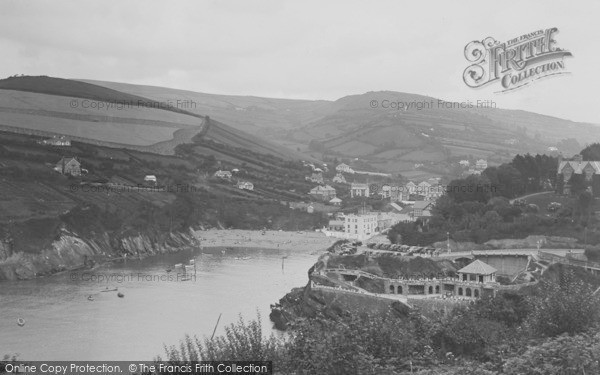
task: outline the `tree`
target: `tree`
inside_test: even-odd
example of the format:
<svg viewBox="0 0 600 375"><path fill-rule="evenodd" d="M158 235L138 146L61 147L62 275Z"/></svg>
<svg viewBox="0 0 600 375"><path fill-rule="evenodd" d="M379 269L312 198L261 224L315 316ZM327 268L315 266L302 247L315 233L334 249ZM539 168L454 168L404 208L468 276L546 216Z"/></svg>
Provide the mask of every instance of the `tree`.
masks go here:
<svg viewBox="0 0 600 375"><path fill-rule="evenodd" d="M584 161L596 161L600 160L600 143L593 143L582 150L580 153Z"/></svg>
<svg viewBox="0 0 600 375"><path fill-rule="evenodd" d="M587 185L583 174L572 174L571 178L569 180L571 194L575 195L579 195L587 189Z"/></svg>
<svg viewBox="0 0 600 375"><path fill-rule="evenodd" d="M561 272L557 281L544 280L540 282L540 294L532 298L532 312L528 320L530 326L537 335L553 337L564 333L573 334L584 332L599 321L600 303L600 296L593 294L594 288L589 284L575 277L572 271Z"/></svg>
<svg viewBox="0 0 600 375"><path fill-rule="evenodd" d="M492 229L496 228L498 224L502 222L502 218L497 212L492 210L485 213L482 218L483 224L484 222L484 227L488 229Z"/></svg>
<svg viewBox="0 0 600 375"><path fill-rule="evenodd" d="M595 335L585 334L570 337L566 335L547 340L539 345L533 346L519 356L510 359L504 364L505 373L510 375L525 374L540 374L548 375L571 374L596 374L600 373L600 333Z"/></svg>
<svg viewBox="0 0 600 375"><path fill-rule="evenodd" d="M589 216L590 216L594 200L594 199L591 193L587 191L584 191L579 194L577 202L578 210L579 211L581 220L587 224L589 220Z"/></svg>
<svg viewBox="0 0 600 375"><path fill-rule="evenodd" d="M456 203L460 203L468 201L477 201L485 204L492 196L490 179L483 175L480 176L472 175L464 179L457 179L450 182L446 191L449 197L453 199Z"/></svg>

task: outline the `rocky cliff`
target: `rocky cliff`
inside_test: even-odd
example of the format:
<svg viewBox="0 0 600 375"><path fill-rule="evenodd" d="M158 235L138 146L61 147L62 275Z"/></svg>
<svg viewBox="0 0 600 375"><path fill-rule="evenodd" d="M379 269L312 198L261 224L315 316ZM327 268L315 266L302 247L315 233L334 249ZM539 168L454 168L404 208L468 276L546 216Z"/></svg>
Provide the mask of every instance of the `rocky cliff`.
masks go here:
<svg viewBox="0 0 600 375"><path fill-rule="evenodd" d="M191 229L186 233L179 232L173 233L161 233L151 232L117 236L105 233L84 238L75 233L63 230L57 238L48 246L35 253L27 252L9 248L8 244L0 242L0 280L17 280L49 275L62 271L90 267L97 263L116 258L126 256L142 257L164 253L175 252L183 248L197 246L198 242Z"/></svg>

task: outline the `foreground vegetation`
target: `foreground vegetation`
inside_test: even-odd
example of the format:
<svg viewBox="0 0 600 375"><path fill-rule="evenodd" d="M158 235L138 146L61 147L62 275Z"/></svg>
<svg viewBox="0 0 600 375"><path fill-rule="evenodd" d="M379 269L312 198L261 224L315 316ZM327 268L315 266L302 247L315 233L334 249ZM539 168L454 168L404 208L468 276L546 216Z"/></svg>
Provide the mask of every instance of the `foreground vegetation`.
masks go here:
<svg viewBox="0 0 600 375"><path fill-rule="evenodd" d="M285 338L265 337L262 331L260 318L249 322L242 320L227 327L223 336L201 339L187 336L178 347L165 348L167 354L160 361L229 360L273 360L275 373L284 374L566 374L591 374L600 372L600 296L592 294L600 284L600 279L593 277L584 283L574 270L561 265L554 265L540 284L522 293L505 293L493 298L480 300L448 310L442 308L411 312L408 317L401 318L391 313L383 316L347 315L335 320L321 316L299 321Z"/></svg>

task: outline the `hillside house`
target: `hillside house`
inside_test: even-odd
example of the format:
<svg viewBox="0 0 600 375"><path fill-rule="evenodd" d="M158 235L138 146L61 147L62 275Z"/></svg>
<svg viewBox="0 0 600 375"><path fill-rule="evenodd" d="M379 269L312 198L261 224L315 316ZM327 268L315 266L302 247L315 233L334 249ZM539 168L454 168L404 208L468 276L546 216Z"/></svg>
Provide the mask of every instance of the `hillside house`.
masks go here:
<svg viewBox="0 0 600 375"><path fill-rule="evenodd" d="M406 191L404 187L400 186L393 186L391 187L390 196L390 201L393 202L398 202L407 201L411 198L410 197L409 193Z"/></svg>
<svg viewBox="0 0 600 375"><path fill-rule="evenodd" d="M335 189L328 185L324 185L326 186L318 186L312 189L309 193L309 195L310 195L317 199L322 201L327 202L336 197L336 193Z"/></svg>
<svg viewBox="0 0 600 375"><path fill-rule="evenodd" d="M415 219L427 219L432 216L431 215L431 210L433 207L433 202L431 201L416 201L413 206L411 216Z"/></svg>
<svg viewBox="0 0 600 375"><path fill-rule="evenodd" d="M484 159L480 159L476 161L475 169L481 171L485 170L488 166L488 164L486 160Z"/></svg>
<svg viewBox="0 0 600 375"><path fill-rule="evenodd" d="M352 198L357 197L368 197L370 196L369 185L366 183L352 183L351 186L350 190L351 196Z"/></svg>
<svg viewBox="0 0 600 375"><path fill-rule="evenodd" d="M409 181L405 186L405 191L406 191L410 194L415 194L417 189L417 185L412 181Z"/></svg>
<svg viewBox="0 0 600 375"><path fill-rule="evenodd" d="M229 171L221 170L217 170L219 171L215 172L214 177L220 178L223 179L231 179L232 177L232 173Z"/></svg>
<svg viewBox="0 0 600 375"><path fill-rule="evenodd" d="M328 202L331 204L335 206L341 206L342 202L343 201L339 198L336 197L332 199Z"/></svg>
<svg viewBox="0 0 600 375"><path fill-rule="evenodd" d="M332 181L334 182L332 183L338 183L343 184L347 183L345 178L342 173L337 173L334 177Z"/></svg>
<svg viewBox="0 0 600 375"><path fill-rule="evenodd" d="M438 183L429 187L429 189L425 192L424 196L426 201L435 201L445 193L445 191L444 186Z"/></svg>
<svg viewBox="0 0 600 375"><path fill-rule="evenodd" d="M416 191L416 195L417 194L424 196L425 196L428 191L431 188L431 184L425 180L417 185Z"/></svg>
<svg viewBox="0 0 600 375"><path fill-rule="evenodd" d="M144 178L144 182L149 183L156 185L157 183L157 179L155 175L146 175Z"/></svg>
<svg viewBox="0 0 600 375"><path fill-rule="evenodd" d="M571 186L569 182L574 175L581 175L584 177L584 181L591 186L592 194L596 197L600 197L600 161L583 161L581 155L576 155L570 160L563 160L559 156L557 175L557 192L560 194L570 194L571 190Z"/></svg>
<svg viewBox="0 0 600 375"><path fill-rule="evenodd" d="M81 175L81 163L73 157L62 157L57 163L54 169L64 175L79 176Z"/></svg>
<svg viewBox="0 0 600 375"><path fill-rule="evenodd" d="M461 160L460 159L459 164L461 167L465 167L466 168L470 166L470 162L467 160Z"/></svg>
<svg viewBox="0 0 600 375"><path fill-rule="evenodd" d="M476 168L472 166L464 173L467 175L481 175L482 171L483 170L477 169Z"/></svg>
<svg viewBox="0 0 600 375"><path fill-rule="evenodd" d="M305 179L314 183L323 184L324 182L323 176L322 173L312 173L312 175L311 176L307 176Z"/></svg>
<svg viewBox="0 0 600 375"><path fill-rule="evenodd" d="M246 181L239 181L237 185L238 189L247 190L253 191L254 187L253 183Z"/></svg>
<svg viewBox="0 0 600 375"><path fill-rule="evenodd" d="M337 166L336 167L336 171L346 173L353 174L355 173L353 169L349 166L346 164L342 163Z"/></svg>

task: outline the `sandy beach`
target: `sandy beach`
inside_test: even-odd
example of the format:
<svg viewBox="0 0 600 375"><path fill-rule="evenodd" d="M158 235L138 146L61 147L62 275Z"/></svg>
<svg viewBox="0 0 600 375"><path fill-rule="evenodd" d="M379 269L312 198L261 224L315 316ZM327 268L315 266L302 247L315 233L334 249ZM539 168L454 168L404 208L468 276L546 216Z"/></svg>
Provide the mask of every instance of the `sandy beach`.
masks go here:
<svg viewBox="0 0 600 375"><path fill-rule="evenodd" d="M232 247L255 248L266 248L288 250L298 250L323 251L336 241L336 238L326 237L322 232L301 231L297 232L275 231L266 231L263 236L262 231L244 230L223 230L211 229L203 231L202 230L194 232L196 236L201 242L202 246L213 247Z"/></svg>

